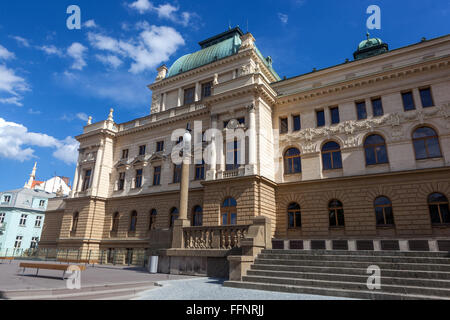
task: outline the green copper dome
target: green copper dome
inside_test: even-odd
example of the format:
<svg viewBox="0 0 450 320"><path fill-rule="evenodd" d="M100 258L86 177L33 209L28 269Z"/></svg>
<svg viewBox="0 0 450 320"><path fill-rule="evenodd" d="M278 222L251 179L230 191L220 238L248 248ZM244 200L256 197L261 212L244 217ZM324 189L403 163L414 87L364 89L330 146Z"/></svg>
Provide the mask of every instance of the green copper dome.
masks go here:
<svg viewBox="0 0 450 320"><path fill-rule="evenodd" d="M372 38L365 40L360 43L358 47L358 50L361 50L365 48L376 46L383 44L383 42L381 39L377 38Z"/></svg>
<svg viewBox="0 0 450 320"><path fill-rule="evenodd" d="M389 51L389 49L388 44L384 43L380 38L370 38L370 34L368 32L367 34L367 39L361 42L360 43L357 50L354 54L355 61L356 60L360 60L366 58L367 58L381 54Z"/></svg>

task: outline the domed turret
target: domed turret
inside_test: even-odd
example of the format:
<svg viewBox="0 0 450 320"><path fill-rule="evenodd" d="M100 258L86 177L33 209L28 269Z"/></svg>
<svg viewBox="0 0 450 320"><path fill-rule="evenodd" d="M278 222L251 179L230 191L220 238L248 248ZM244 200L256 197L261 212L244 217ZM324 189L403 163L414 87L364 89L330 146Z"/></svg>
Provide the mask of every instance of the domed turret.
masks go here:
<svg viewBox="0 0 450 320"><path fill-rule="evenodd" d="M361 42L360 43L357 50L354 54L354 59L356 60L360 60L366 58L367 58L381 54L389 51L389 49L388 44L384 43L380 38L370 38L370 34L368 32L367 34L367 39Z"/></svg>

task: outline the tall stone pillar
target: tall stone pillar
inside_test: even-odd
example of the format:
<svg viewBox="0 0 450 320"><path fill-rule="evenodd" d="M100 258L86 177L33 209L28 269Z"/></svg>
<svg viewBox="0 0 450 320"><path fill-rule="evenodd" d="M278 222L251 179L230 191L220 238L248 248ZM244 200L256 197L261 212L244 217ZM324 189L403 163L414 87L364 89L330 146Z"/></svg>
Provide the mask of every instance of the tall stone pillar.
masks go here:
<svg viewBox="0 0 450 320"><path fill-rule="evenodd" d="M210 167L208 171L207 170L206 179L208 181L215 180L216 178L217 162L217 152L216 133L214 132L211 138L211 142L209 147L210 153L210 160L209 158L210 163ZM211 118L211 127L213 131L217 130L217 124L218 116L216 115L212 115Z"/></svg>
<svg viewBox="0 0 450 320"><path fill-rule="evenodd" d="M201 98L201 87L199 82L196 82L195 87L195 102L199 101Z"/></svg>
<svg viewBox="0 0 450 320"><path fill-rule="evenodd" d="M246 167L246 175L252 175L256 174L257 154L257 148L256 125L256 112L254 104L253 104L248 107L249 121L248 138L249 136L249 163Z"/></svg>
<svg viewBox="0 0 450 320"><path fill-rule="evenodd" d="M184 104L183 97L184 99L183 94L183 89L181 88L179 88L178 93L178 99L177 106L179 107L183 105Z"/></svg>
<svg viewBox="0 0 450 320"><path fill-rule="evenodd" d="M161 111L165 111L166 109L167 97L167 93L163 93L162 97L161 110Z"/></svg>

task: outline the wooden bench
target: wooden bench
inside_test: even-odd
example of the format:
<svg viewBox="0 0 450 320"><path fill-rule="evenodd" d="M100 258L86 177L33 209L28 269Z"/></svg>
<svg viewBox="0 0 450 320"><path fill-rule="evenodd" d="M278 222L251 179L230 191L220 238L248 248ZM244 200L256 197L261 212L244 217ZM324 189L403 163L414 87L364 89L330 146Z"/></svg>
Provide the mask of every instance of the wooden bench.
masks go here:
<svg viewBox="0 0 450 320"><path fill-rule="evenodd" d="M64 281L66 271L71 265L56 264L52 264L32 263L20 263L19 268L23 268L22 276L23 275L24 275L26 269L37 269L36 276L37 276L40 269L47 270L54 270L63 271L63 275L62 278ZM83 266L77 266L80 270L81 271L85 271L87 267Z"/></svg>
<svg viewBox="0 0 450 320"><path fill-rule="evenodd" d="M14 259L14 257L0 257L0 261L7 260L9 260L10 264L11 264L11 263Z"/></svg>

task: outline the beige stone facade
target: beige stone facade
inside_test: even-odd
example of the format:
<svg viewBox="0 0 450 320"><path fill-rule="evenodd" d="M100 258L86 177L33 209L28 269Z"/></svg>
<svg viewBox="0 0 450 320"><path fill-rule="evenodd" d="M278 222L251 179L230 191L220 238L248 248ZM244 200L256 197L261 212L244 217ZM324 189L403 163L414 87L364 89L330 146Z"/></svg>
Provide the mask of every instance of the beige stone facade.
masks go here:
<svg viewBox="0 0 450 320"><path fill-rule="evenodd" d="M281 80L272 68L271 59L261 56L252 36L233 29L213 39L201 50L217 50L232 38L238 48L234 53L189 69L185 61L176 62L170 70L160 67L156 81L148 87L153 93L150 116L120 124L114 123L113 111L105 121L87 125L77 138L80 143L80 152L72 195L60 208L47 213L41 247L76 248L91 250L118 248L147 249L158 239L158 234L171 235L171 209L178 209L180 184L174 177L175 169L170 156L180 134L172 136L175 130L184 131L188 122L194 130L193 139L197 137L195 122L201 122L200 134L206 131L201 149L213 155L213 161L204 165L204 176L196 177L198 167L191 165L188 212L191 222L194 207L201 206L203 227L223 226L221 207L227 198L236 200L236 225L250 225L255 217L264 216L272 221L272 238L281 240L416 239L449 239L450 225L444 222L432 225L428 198L432 193L439 193L450 199L450 36L429 40L368 58L350 62L289 79ZM247 135L240 148L246 163L232 169L223 161L227 156L227 142L209 134L208 128L224 134L241 129ZM418 156L413 140L416 130L425 127L433 129L439 142L440 155ZM367 162L365 141L374 134L384 138L387 161L373 165ZM391 200L394 224L377 226L374 202L381 195ZM330 141L339 144L342 165L326 170L323 147ZM342 202L345 226L330 226L329 204L332 199ZM285 163L286 151L295 148L300 152L301 172L288 172ZM294 203L299 204L301 213L301 227L289 228L288 207ZM365 101L366 117L358 120L357 105ZM409 93L414 100L414 109L406 111L405 103ZM137 213L136 228L130 228L133 211ZM431 93L432 105L424 107L427 93ZM324 125L318 124L319 111L323 111ZM160 183L155 183L156 168L160 168ZM337 106L340 119L332 118ZM157 213L150 226L152 209ZM118 216L118 225L114 226L116 212Z"/></svg>

